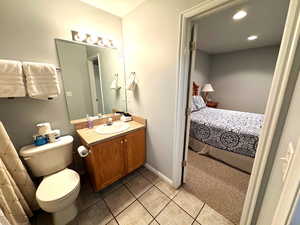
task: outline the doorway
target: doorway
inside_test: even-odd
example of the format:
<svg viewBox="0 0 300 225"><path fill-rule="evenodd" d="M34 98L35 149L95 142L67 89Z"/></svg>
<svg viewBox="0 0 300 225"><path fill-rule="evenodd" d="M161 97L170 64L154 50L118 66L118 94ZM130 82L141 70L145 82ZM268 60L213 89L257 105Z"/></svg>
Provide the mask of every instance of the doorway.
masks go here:
<svg viewBox="0 0 300 225"><path fill-rule="evenodd" d="M250 224L257 199L257 195L260 190L260 185L253 185L256 184L261 184L261 180L263 176L264 169L267 162L267 158L276 128L276 124L279 118L273 115L278 115L280 107L278 109L278 103L284 99L274 99L275 96L281 96L280 92L286 88L281 82L289 77L289 71L287 70L289 61L287 56L292 53L291 49L287 49L287 46L290 46L294 39L298 34L286 26L284 33L284 35L275 69L274 78L267 105L265 115L264 125L262 129L259 143L257 149L256 159L251 174L252 174L248 191L241 220L241 224ZM188 90L189 84L187 76L189 69L188 67L189 61L185 52L187 40L189 40L191 34L190 32L193 22L197 19L209 17L208 9L213 13L225 8L232 7L233 3L238 4L235 6L240 6L240 1L219 1L217 4L216 2L210 3L206 2L188 11L184 12L181 16L182 25L181 30L181 42L178 73L178 83L179 89L178 93L177 114L176 118L177 118L176 126L177 130L175 138L175 146L177 146L178 151L175 157L174 176L175 186L181 185L178 178L186 177L181 172L186 170L181 169L182 157L187 155L188 151L188 142L183 135L183 131L189 134L189 123L186 124L180 119L189 117L189 114L184 114L190 110L186 110L183 106L190 106L190 101L187 101L189 94ZM296 19L290 11L287 24L294 24L294 30L298 26L294 23ZM184 146L183 150L180 146Z"/></svg>

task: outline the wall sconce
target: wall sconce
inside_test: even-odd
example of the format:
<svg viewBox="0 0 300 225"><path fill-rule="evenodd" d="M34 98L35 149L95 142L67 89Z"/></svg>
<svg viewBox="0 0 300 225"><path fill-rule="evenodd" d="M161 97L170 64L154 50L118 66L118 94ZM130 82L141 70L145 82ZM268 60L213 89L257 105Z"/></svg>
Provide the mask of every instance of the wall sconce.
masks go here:
<svg viewBox="0 0 300 225"><path fill-rule="evenodd" d="M113 40L109 39L108 39L94 35L84 33L76 31L71 31L72 35L72 40L74 41L86 43L94 45L99 45L97 46L112 48L116 48L116 47Z"/></svg>

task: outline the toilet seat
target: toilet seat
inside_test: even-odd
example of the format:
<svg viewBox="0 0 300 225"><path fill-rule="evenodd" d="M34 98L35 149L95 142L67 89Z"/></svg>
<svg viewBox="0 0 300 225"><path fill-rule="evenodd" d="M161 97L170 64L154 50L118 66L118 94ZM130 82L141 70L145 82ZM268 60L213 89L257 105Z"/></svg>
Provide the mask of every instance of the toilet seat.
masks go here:
<svg viewBox="0 0 300 225"><path fill-rule="evenodd" d="M65 169L60 171L54 174L44 177L37 190L36 194L36 198L41 208L47 211L56 211L55 207L61 208L65 205L67 205L75 196L75 200L79 192L80 186L80 178L78 173L70 169Z"/></svg>

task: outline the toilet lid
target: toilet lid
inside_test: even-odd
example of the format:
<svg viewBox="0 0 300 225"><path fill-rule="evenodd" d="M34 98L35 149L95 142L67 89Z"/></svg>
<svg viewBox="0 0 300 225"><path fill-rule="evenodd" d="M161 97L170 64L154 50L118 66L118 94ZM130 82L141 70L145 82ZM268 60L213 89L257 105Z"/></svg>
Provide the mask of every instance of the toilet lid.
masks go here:
<svg viewBox="0 0 300 225"><path fill-rule="evenodd" d="M45 177L40 184L37 190L36 195L37 199L40 201L46 202L58 200L64 198L74 191L76 188L80 183L80 178L78 174L74 171L70 169L65 169L56 173Z"/></svg>

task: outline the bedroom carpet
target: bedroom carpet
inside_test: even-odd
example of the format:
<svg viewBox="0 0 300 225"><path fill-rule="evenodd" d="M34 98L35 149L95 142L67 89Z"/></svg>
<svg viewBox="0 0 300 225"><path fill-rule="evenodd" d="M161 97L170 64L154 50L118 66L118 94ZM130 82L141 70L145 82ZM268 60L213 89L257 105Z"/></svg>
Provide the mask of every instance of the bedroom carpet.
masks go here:
<svg viewBox="0 0 300 225"><path fill-rule="evenodd" d="M189 150L188 157L186 182L184 187L225 217L235 224L239 224L241 214L250 176L249 174L242 172L214 159L199 154Z"/></svg>

